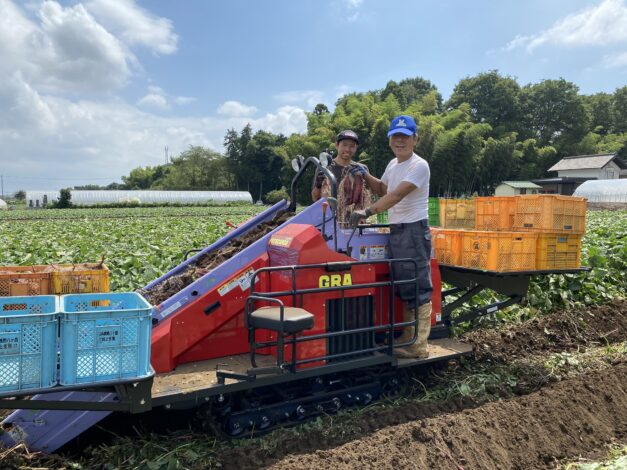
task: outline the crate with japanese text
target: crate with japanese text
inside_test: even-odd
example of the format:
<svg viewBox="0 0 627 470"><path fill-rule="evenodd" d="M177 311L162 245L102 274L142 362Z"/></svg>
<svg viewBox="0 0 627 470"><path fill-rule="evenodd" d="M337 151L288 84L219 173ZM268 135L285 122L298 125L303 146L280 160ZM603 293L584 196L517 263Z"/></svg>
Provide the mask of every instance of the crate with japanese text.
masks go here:
<svg viewBox="0 0 627 470"><path fill-rule="evenodd" d="M121 379L146 377L150 372L151 305L138 293L99 293L97 294L70 294L61 297L60 330L61 353L60 358L60 384L65 385L112 381Z"/></svg>
<svg viewBox="0 0 627 470"><path fill-rule="evenodd" d="M56 344L58 320L58 296L15 296L11 297L0 297L0 392L47 388L54 386L56 382L57 360Z"/></svg>
<svg viewBox="0 0 627 470"><path fill-rule="evenodd" d="M538 236L536 260L536 270L545 270L579 268L581 265L581 251L582 235L574 234L550 234L540 233Z"/></svg>

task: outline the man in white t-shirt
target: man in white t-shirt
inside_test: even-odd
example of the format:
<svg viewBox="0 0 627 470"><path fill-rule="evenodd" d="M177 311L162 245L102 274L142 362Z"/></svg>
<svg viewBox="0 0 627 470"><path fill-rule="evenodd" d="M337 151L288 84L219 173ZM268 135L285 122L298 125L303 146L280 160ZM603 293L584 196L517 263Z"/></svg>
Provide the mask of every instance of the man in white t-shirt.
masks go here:
<svg viewBox="0 0 627 470"><path fill-rule="evenodd" d="M365 172L364 178L374 192L384 195L376 202L364 210L352 212L351 224L356 227L360 221L374 214L387 210L390 226L390 247L392 259L413 258L417 263L393 263L393 278L398 281L417 278L418 286L412 283L397 286L399 295L404 301L404 322L416 321L416 308L418 309L417 322L418 329L417 340L406 347L396 349L395 354L405 358L428 357L427 341L431 325L431 299L432 289L430 268L431 238L428 222L428 205L430 170L427 162L412 151L417 141L417 127L415 121L411 116L401 115L392 119L388 132L389 144L396 158L391 160L380 180ZM415 328L411 326L405 328L401 337L396 340L397 344L413 342Z"/></svg>

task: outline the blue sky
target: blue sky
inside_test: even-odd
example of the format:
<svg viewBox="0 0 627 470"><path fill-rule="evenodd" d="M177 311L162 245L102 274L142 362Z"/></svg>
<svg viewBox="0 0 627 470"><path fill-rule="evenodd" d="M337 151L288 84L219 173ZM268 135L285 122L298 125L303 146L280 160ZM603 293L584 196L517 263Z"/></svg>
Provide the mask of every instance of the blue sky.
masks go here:
<svg viewBox="0 0 627 470"><path fill-rule="evenodd" d="M421 76L435 84L446 99L461 78L494 69L516 78L521 85L559 76L578 84L582 93L611 92L627 83L627 0L457 1L449 0L407 1L397 6L386 0L250 0L246 1L164 0L132 0L34 1L0 0L0 169L6 194L19 189L53 189L80 184L117 182L134 167L163 163L165 145L173 156L193 145L203 145L220 151L227 128L241 129L249 121L254 128L287 134L306 131L306 113L321 101L331 107L340 95L383 88L388 81Z"/></svg>

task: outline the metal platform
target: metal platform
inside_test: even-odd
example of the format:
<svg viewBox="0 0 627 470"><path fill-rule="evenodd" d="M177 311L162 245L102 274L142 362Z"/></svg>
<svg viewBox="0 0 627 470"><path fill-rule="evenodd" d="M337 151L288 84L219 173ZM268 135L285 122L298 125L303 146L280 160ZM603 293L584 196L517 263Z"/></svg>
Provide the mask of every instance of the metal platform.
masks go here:
<svg viewBox="0 0 627 470"><path fill-rule="evenodd" d="M189 406L190 402L201 403L212 396L254 387L276 384L310 376L356 369L360 366L376 365L385 363L402 368L423 365L452 359L472 353L472 346L449 338L434 339L429 342L429 357L420 359L401 359L381 353L376 353L363 359L340 362L325 366L301 369L296 374L284 373L270 374L258 377L254 381L254 386L250 381L233 379L227 379L226 384L220 384L216 375L219 370L245 375L251 366L249 353L182 365L172 372L155 376L152 388L152 407L164 406L168 407ZM268 355L256 355L259 367L276 365L276 358Z"/></svg>

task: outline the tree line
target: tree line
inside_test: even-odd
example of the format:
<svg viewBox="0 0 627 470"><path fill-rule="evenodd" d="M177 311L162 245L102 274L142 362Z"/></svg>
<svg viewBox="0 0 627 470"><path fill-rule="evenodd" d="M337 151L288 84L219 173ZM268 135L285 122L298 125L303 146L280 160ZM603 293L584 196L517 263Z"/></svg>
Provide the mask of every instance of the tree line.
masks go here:
<svg viewBox="0 0 627 470"><path fill-rule="evenodd" d="M505 180L526 180L547 177L547 169L564 156L601 153L616 153L627 159L627 85L612 93L580 94L577 85L561 78L520 86L514 78L502 75L494 70L459 80L447 102L430 81L420 77L388 82L383 89L345 95L338 99L332 112L323 104L318 104L307 116L306 133L288 136L262 131L254 132L249 124L239 132L232 128L224 135L224 154L201 147L191 147L165 165L138 167L122 178L123 184L111 189L226 190L249 190L255 200L289 187L293 172L289 161L297 155L314 156L326 149L334 148L334 137L342 129L352 129L358 133L361 142L355 159L367 164L374 175L380 176L392 156L386 135L389 120L397 114L413 115L420 127L416 151L431 165L431 191L433 196L456 196L468 194L492 194L496 185ZM308 191L303 191L300 202L306 202Z"/></svg>

